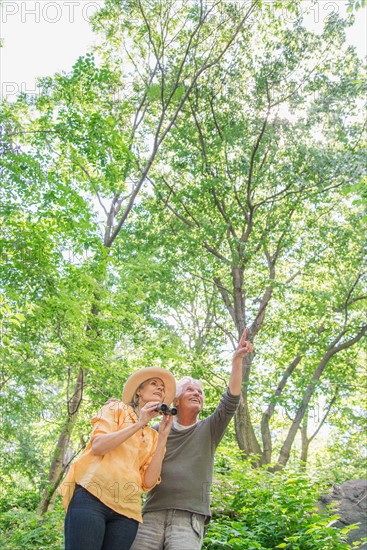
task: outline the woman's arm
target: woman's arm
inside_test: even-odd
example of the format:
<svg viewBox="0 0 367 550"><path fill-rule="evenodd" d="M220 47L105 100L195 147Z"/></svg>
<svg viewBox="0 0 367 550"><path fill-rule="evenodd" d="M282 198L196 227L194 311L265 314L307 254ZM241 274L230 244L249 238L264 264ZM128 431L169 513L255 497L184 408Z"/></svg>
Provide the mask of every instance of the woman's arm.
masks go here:
<svg viewBox="0 0 367 550"><path fill-rule="evenodd" d="M141 409L138 421L132 425L112 433L97 435L92 442L92 450L95 455L100 456L104 455L111 451L123 443L133 435L140 429L144 427L150 420L160 414L155 411L155 409L160 402L149 402Z"/></svg>
<svg viewBox="0 0 367 550"><path fill-rule="evenodd" d="M171 428L173 419L173 416L169 415L163 415L160 425L159 429L159 433L157 446L151 461L144 473L144 481L143 485L146 490L149 490L155 486L159 478L161 472L162 464L163 459L165 454L167 438Z"/></svg>

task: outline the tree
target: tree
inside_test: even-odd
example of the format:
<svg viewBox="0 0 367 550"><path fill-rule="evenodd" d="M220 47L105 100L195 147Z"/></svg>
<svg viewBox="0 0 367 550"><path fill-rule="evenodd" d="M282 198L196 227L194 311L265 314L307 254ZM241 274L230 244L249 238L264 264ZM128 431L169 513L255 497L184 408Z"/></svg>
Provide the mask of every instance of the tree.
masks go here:
<svg viewBox="0 0 367 550"><path fill-rule="evenodd" d="M95 30L104 33L104 44L97 49L102 61L98 68L91 53L77 60L70 74L40 80L41 93L35 97L21 97L14 106L5 105L3 115L8 141L16 143L17 150L5 155L3 165L9 185L7 199L14 207L21 204L25 212L31 196L38 210L32 213L35 224L42 217L51 222L54 214L62 218L60 261L70 238L73 242L72 255L84 248L86 256L74 270L72 265L62 275L71 271L79 282L85 277L88 285L87 314L72 320L73 331L76 320L81 341L74 384L68 375L66 416L59 426L60 432L51 463L47 486L40 501L39 512L45 511L69 461L66 457L71 436L81 405L87 372L93 367L93 358L100 358L98 350L103 333L99 319L105 306L104 293L109 284L111 251L121 232L162 146L178 119L193 90L205 74L224 61L259 4L258 0L239 8L220 2L216 4L171 2L163 4L158 0L146 5L138 1L120 2L110 0L94 18ZM55 307L57 322L53 328L63 350L70 348L69 338L65 339L65 299L73 301L73 287L61 276L46 290L37 286L37 292L45 292L43 308L46 312L51 301ZM100 224L93 219L94 201L98 201L103 220ZM16 183L15 195L9 187ZM75 226L75 215L82 228ZM85 325L81 333L81 319ZM72 210L78 204L78 212ZM62 319L60 331L59 314Z"/></svg>
<svg viewBox="0 0 367 550"><path fill-rule="evenodd" d="M240 406L236 418L236 432L239 445L246 455L258 456L257 464L270 464L273 447L270 425L277 408L284 406L293 418L278 449L275 469L284 467L309 405L325 390L323 384L357 376L357 365L345 364L350 348L361 344L367 329L361 307L366 298L363 234L364 217L354 192L363 184L363 125L359 120L363 88L363 68L352 49L344 46L344 22L336 18L329 18L321 37L306 31L298 20L293 26L273 19L272 13L253 24L251 43L243 35L236 45L236 54L227 66L217 66L215 79L202 81L195 89L185 109L187 118L178 122L162 148L151 181L163 209L157 210L155 200L147 197L146 210L155 217L151 228L159 242L168 237L166 262L178 253L188 275L194 273L213 284L217 291L216 309L222 312L222 324L227 332L239 336L247 323L262 361L265 376L252 356L244 366L244 384ZM250 405L255 395L264 395L263 411ZM259 432L253 421L261 415Z"/></svg>

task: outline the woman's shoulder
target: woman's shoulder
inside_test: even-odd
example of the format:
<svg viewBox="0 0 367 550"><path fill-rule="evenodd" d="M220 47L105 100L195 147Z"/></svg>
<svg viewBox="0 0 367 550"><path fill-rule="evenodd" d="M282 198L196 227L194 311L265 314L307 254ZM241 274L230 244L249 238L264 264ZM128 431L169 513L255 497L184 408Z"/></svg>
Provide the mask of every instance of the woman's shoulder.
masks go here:
<svg viewBox="0 0 367 550"><path fill-rule="evenodd" d="M115 398L111 398L104 403L101 407L96 415L92 420L92 423L99 419L103 418L107 419L112 417L117 421L125 418L130 415L134 414L133 408L122 401Z"/></svg>

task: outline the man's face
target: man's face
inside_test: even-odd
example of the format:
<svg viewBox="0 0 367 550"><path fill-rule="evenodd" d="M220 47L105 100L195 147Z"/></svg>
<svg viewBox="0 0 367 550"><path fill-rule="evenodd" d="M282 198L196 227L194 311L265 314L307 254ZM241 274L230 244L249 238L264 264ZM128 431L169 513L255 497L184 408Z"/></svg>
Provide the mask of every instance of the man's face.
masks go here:
<svg viewBox="0 0 367 550"><path fill-rule="evenodd" d="M198 384L189 383L183 387L183 391L180 396L180 397L175 400L175 405L179 410L189 410L198 414L202 410L204 398L202 389Z"/></svg>

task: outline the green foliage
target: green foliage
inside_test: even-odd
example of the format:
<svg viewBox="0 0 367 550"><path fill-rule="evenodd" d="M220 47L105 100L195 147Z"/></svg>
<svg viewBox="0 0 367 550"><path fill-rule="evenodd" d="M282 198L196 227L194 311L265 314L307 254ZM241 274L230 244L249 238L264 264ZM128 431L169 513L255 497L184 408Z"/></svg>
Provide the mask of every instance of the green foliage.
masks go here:
<svg viewBox="0 0 367 550"><path fill-rule="evenodd" d="M1 515L0 526L0 544L2 548L18 550L32 550L30 549L45 550L49 549L56 550L60 550L64 547L63 540L63 514L59 508L53 511L47 512L43 518L36 515L34 511L29 511L23 508L14 508Z"/></svg>
<svg viewBox="0 0 367 550"><path fill-rule="evenodd" d="M208 550L244 550L248 549L271 550L278 548L293 550L345 550L350 548L346 541L348 531L358 526L349 526L340 531L333 526L338 517L331 508L323 513L318 512L317 502L321 494L329 489L318 475L308 475L299 471L286 471L271 473L265 468L254 470L249 461L241 461L232 455L228 455L228 449L222 451L221 457L218 462L223 465L216 477L212 504L213 516L206 534L204 548Z"/></svg>
<svg viewBox="0 0 367 550"><path fill-rule="evenodd" d="M358 10L367 6L367 1L365 0L349 0L347 9L350 13L351 12L354 10Z"/></svg>
<svg viewBox="0 0 367 550"><path fill-rule="evenodd" d="M7 479L2 479L2 493L0 513L0 547L6 549L23 550L29 550L33 549L42 550L50 549L55 550L60 550L64 547L63 540L63 528L64 512L60 503L58 500L54 509L41 518L36 514L35 509L38 503L39 497L38 491L35 491L33 485L25 480L18 479L17 483L7 483Z"/></svg>
<svg viewBox="0 0 367 550"><path fill-rule="evenodd" d="M328 493L334 480L323 471L307 475L303 470L293 470L271 473L265 468L254 470L250 461L243 460L233 448L232 436L228 433L218 452L214 484L212 491L212 518L208 526L203 547L207 550L244 550L248 549L271 550L282 548L290 550L347 550L351 548L346 542L346 537L349 531L358 527L350 526L338 530L333 525L338 517L332 507L320 514L317 504L321 494ZM33 548L59 550L63 547L63 526L64 514L58 496L54 511L46 513L42 520L34 512L37 499L33 490L15 486L3 493L0 527L0 543L3 548L29 550Z"/></svg>
<svg viewBox="0 0 367 550"><path fill-rule="evenodd" d="M85 375L83 400L64 457L65 463L84 446L90 432L89 419L108 397L117 396L132 369L156 364L171 368L176 375L191 374L207 382L205 413L211 413L228 379L228 363L242 322L252 325L256 351L245 388L249 416L244 424L252 427L263 448L259 429L267 405L275 405L270 428L274 453L279 450L311 384L313 393L303 419L315 430L328 403L336 396L337 407L328 416L329 441L308 460L329 482L362 472L364 414L360 410L366 347L362 340L330 357L319 380L312 377L336 337L341 344L360 332L365 318L365 150L361 114L366 68L344 41L348 22L331 16L320 35L307 31L296 17L299 2L254 2L254 17L232 35L248 8L247 2L148 2L107 0L92 22L102 39L95 53L79 57L70 72L42 79L37 96L20 96L15 103L0 105L0 163L2 202L0 304L2 370L0 394L3 414L2 473L7 485L4 507L14 512L15 528L11 528L11 512L5 512L3 548L58 547L61 535L59 511L39 523L33 511L40 487L46 484L55 445L67 418L76 375L81 368ZM338 535L312 509L318 493L304 474L271 474L265 470L255 473L237 462L228 476L233 484L214 505L215 520L208 531L207 548L241 548L240 538L252 548L272 548L271 537L284 548L321 548L320 538L340 549ZM279 395L273 394L284 372L298 354L303 359ZM291 467L299 461L300 441L295 437ZM290 8L295 23L286 22L276 10Z"/></svg>

